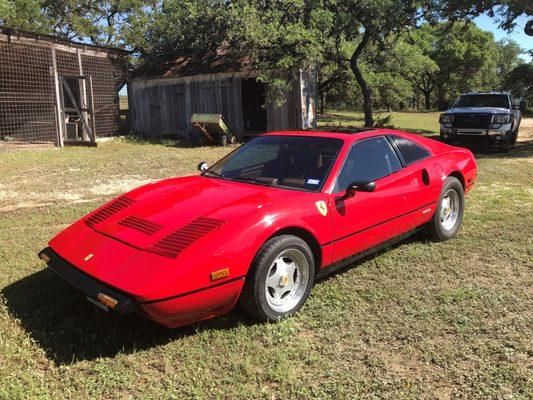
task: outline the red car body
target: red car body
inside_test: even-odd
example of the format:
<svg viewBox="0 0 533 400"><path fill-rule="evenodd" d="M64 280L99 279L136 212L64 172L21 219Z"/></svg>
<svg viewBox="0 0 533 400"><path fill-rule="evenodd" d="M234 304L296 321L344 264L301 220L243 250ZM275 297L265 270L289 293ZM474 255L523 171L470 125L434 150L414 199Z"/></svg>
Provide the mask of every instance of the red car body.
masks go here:
<svg viewBox="0 0 533 400"><path fill-rule="evenodd" d="M429 221L434 213L443 182L450 175L457 176L467 193L476 179L476 162L470 151L404 132L388 130L373 130L356 134L320 132L278 132L265 135L327 136L343 140L343 145L320 192L308 192L219 179L199 175L167 179L140 187L106 204L75 223L54 237L40 254L54 270L95 300L100 293L108 294L120 304L113 308L122 313L137 311L167 327L177 327L223 314L231 310L238 299L250 266L259 249L269 238L282 233L291 233L304 239L313 250L319 275L353 260L357 257L412 232ZM404 167L398 172L376 181L376 190L371 193L360 192L338 205L339 193L333 193L335 179L352 144L366 138L390 133L407 138L429 150L431 156ZM324 201L328 209L325 216L318 211L317 203Z"/></svg>

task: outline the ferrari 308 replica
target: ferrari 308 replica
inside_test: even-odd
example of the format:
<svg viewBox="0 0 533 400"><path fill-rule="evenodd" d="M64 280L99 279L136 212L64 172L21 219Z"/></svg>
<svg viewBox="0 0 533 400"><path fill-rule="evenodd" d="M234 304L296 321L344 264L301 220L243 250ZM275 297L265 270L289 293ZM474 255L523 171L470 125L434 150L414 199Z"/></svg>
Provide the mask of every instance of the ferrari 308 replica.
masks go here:
<svg viewBox="0 0 533 400"><path fill-rule="evenodd" d="M321 132L274 132L261 135L241 146L210 167L201 162L199 175L167 179L140 187L109 202L59 233L39 255L56 273L83 292L91 302L106 310L112 309L121 314L138 312L168 327L177 327L227 313L239 302L245 310L260 320L277 320L297 312L306 300L316 279L422 229L439 242L454 237L460 228L464 207L464 196L476 181L477 165L470 151L404 132L386 129L353 134Z"/></svg>

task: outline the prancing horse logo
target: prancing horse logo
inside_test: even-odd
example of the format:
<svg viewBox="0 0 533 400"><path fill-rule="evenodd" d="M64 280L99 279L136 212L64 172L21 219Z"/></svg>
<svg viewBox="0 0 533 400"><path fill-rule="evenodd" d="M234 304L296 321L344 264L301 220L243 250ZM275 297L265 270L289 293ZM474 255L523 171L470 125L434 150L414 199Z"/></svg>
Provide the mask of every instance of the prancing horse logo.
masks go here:
<svg viewBox="0 0 533 400"><path fill-rule="evenodd" d="M317 201L315 204L318 210L322 216L326 216L328 211L326 203L323 201Z"/></svg>

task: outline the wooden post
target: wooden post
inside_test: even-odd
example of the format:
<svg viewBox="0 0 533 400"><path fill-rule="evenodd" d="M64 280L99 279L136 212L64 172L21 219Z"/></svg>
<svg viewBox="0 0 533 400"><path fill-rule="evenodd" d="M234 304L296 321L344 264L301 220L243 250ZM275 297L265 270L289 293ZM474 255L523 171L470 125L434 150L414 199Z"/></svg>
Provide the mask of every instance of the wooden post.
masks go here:
<svg viewBox="0 0 533 400"><path fill-rule="evenodd" d="M81 90L80 95L81 93L81 109L83 110L87 108L87 98L86 87L87 83L86 79L81 79L78 81ZM77 54L79 69L79 75L83 77L83 68L82 63L81 52L78 48L76 52ZM82 141L89 141L90 139L88 133L84 127L86 125L82 125L83 129L82 130ZM88 119L87 111L82 111L82 117L87 123Z"/></svg>
<svg viewBox="0 0 533 400"><path fill-rule="evenodd" d="M57 68L56 50L54 44L52 44L51 49L52 59L53 77L54 81L56 114L57 122L57 145L60 147L64 147L65 118L64 111L62 105L62 92L60 91L59 78Z"/></svg>
<svg viewBox="0 0 533 400"><path fill-rule="evenodd" d="M186 142L190 142L192 138L192 128L189 121L190 121L192 115L191 106L191 101L190 82L186 80L185 85L185 100L186 126Z"/></svg>
<svg viewBox="0 0 533 400"><path fill-rule="evenodd" d="M87 76L90 92L89 112L91 117L92 138L91 138L94 143L96 143L96 132L95 125L94 104L94 99L93 101L94 96L92 80L92 76Z"/></svg>

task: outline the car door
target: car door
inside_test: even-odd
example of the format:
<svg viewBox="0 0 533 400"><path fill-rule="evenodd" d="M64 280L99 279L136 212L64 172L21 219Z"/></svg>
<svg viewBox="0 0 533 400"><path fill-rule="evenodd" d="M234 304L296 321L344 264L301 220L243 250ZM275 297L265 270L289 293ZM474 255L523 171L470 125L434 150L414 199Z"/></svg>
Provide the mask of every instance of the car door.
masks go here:
<svg viewBox="0 0 533 400"><path fill-rule="evenodd" d="M405 214L408 210L405 193L412 190L413 180L410 174L406 174L397 155L388 139L384 135L361 140L355 143L350 150L338 175L334 190L329 199L335 236L333 262L339 261L373 247L409 229L405 224ZM356 191L355 196L348 198L343 197L348 184L355 181L375 181L375 188L373 192Z"/></svg>
<svg viewBox="0 0 533 400"><path fill-rule="evenodd" d="M433 160L431 152L423 146L403 136L396 134L390 134L388 136L399 157L403 167L403 177L411 183L404 186L405 190L404 195L406 203L406 214L403 220L406 228L412 229L430 220L433 214L442 184L442 177L435 172L440 168Z"/></svg>

